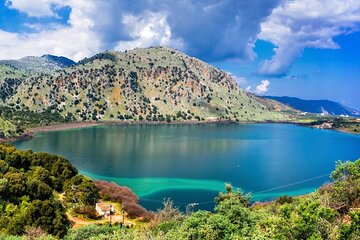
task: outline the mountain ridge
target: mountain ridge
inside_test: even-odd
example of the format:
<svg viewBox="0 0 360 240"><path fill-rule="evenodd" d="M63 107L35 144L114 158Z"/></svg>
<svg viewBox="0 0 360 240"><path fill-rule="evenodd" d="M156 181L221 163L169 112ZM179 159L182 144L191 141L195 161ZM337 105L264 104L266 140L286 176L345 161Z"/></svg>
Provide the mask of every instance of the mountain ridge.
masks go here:
<svg viewBox="0 0 360 240"><path fill-rule="evenodd" d="M106 51L85 59L75 64L51 73L37 74L31 76L22 81L13 95L3 102L18 109L32 110L40 112L51 108L69 119L80 121L138 120L157 121L177 121L192 120L203 121L212 120L245 122L254 121L287 121L290 117L279 110L272 109L272 104L266 106L240 88L236 82L230 75L211 65L174 49L163 47L153 47L149 48L140 48L124 52Z"/></svg>
<svg viewBox="0 0 360 240"><path fill-rule="evenodd" d="M45 54L39 57L35 56L28 56L15 60L0 60L0 64L3 64L11 66L21 70L33 72L40 72L51 73L51 72L65 68L75 64L76 62L68 58L61 56L57 56L49 54Z"/></svg>
<svg viewBox="0 0 360 240"><path fill-rule="evenodd" d="M325 99L319 100L307 100L299 98L286 96L265 96L265 98L275 100L300 111L319 114L332 115L341 115L356 116L360 116L360 111L343 105L337 102Z"/></svg>

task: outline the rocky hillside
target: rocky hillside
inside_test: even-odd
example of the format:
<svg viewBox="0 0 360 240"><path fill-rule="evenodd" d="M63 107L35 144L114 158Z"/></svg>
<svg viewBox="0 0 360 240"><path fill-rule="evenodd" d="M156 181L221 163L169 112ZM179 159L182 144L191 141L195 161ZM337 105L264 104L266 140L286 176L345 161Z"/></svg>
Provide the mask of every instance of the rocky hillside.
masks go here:
<svg viewBox="0 0 360 240"><path fill-rule="evenodd" d="M44 111L50 107L69 119L88 121L128 120L169 121L191 120L196 121L226 120L241 121L289 120L289 116L280 109L274 109L261 102L255 97L244 92L228 74L208 64L173 49L162 47L155 47L122 52L104 52L64 69L59 70L52 74L40 74L32 76L23 81L13 96L6 100L6 104L19 109L27 109L37 111Z"/></svg>
<svg viewBox="0 0 360 240"><path fill-rule="evenodd" d="M75 62L67 58L47 54L40 57L33 56L29 56L16 60L2 60L1 59L0 64L5 64L21 70L36 72L44 72L48 73L64 68L68 67L75 64Z"/></svg>

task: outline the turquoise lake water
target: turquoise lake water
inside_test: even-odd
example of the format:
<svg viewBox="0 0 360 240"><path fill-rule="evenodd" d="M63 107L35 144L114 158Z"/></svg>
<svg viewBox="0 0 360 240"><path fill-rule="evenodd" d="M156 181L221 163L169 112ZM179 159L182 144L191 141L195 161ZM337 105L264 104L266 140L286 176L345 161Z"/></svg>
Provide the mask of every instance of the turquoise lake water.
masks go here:
<svg viewBox="0 0 360 240"><path fill-rule="evenodd" d="M48 152L62 155L71 161L83 174L96 179L104 179L128 186L141 198L141 202L146 208L154 210L160 207L163 199L169 196L177 206L183 207L189 203L201 203L196 208L209 209L213 207L213 198L224 189L224 183L227 182L247 193L251 191L253 201L270 200L282 195L297 195L311 192L329 180L328 176L334 168L336 160L355 160L360 158L360 135L342 133L329 130L319 130L288 124L257 124L235 125L215 124L213 125L143 125L121 126L105 126L40 133L31 139L14 143L17 148Z"/></svg>

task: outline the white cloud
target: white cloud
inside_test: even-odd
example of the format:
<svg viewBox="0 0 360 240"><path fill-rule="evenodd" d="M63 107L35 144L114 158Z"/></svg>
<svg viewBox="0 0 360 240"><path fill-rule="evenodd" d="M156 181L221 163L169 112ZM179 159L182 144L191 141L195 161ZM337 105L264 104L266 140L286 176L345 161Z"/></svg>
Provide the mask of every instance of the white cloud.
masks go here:
<svg viewBox="0 0 360 240"><path fill-rule="evenodd" d="M160 1L145 0L133 1L128 0L116 1L82 0L6 0L6 5L10 8L18 10L34 17L57 17L57 9L66 6L71 8L67 25L57 25L52 23L40 24L23 24L32 29L32 33L13 33L0 30L0 59L9 58L19 58L26 55L59 54L78 60L104 50L120 50L157 45L164 45L177 48L191 55L199 57L207 61L212 61L235 58L252 59L256 57L253 52L254 43L257 38L272 42L276 47L274 57L260 64L259 72L266 75L282 75L287 72L296 58L302 54L303 49L308 47L319 48L340 48L333 40L334 36L348 33L358 29L360 22L360 0L354 0L286 0L282 5L278 6L279 0L252 0L245 1L231 0L215 1L211 0L197 1L193 0L181 1L164 0ZM257 5L257 12L252 8Z"/></svg>
<svg viewBox="0 0 360 240"><path fill-rule="evenodd" d="M261 24L261 31L257 38L268 41L277 46L274 50L275 54L272 59L264 61L260 64L259 73L267 75L282 75L286 74L295 59L301 55L304 48L324 48L335 49L341 47L332 39L336 36L350 33L359 29L360 19L360 0L354 0L288 0L283 4L274 9L272 13L265 22Z"/></svg>
<svg viewBox="0 0 360 240"><path fill-rule="evenodd" d="M27 28L31 28L32 33L21 32L17 33L1 31L0 36L0 59L12 59L22 57L26 55L59 54L78 60L85 56L90 56L100 51L107 50L119 50L156 45L165 45L179 49L207 61L221 60L231 58L251 59L255 57L252 49L260 28L260 24L271 12L280 0L253 0L251 5L247 1L229 0L218 1L210 0L197 1L193 0L182 1L164 0L160 1L146 0L135 1L131 0L113 1L87 0L6 0L6 4L9 8L16 9L32 17L58 17L57 9L67 6L71 9L67 24L53 26L49 22L37 24L23 23ZM253 4L257 6L257 11L253 11Z"/></svg>
<svg viewBox="0 0 360 240"><path fill-rule="evenodd" d="M122 51L128 49L132 49L138 47L145 47L161 45L162 46L171 46L177 48L182 48L183 46L182 40L178 39L173 39L172 36L171 29L167 21L167 17L165 13L146 12L141 15L137 16L129 14L123 16L122 21L125 29L128 33L132 40L126 41L120 41L114 49Z"/></svg>
<svg viewBox="0 0 360 240"><path fill-rule="evenodd" d="M254 91L258 94L262 94L261 95L266 93L267 91L268 93L270 82L269 80L262 80L260 84L256 86L256 90Z"/></svg>
<svg viewBox="0 0 360 240"><path fill-rule="evenodd" d="M42 4L50 6L52 4L57 7L70 6L71 11L67 25L59 25L49 24L45 25L37 24L25 24L25 26L36 31L35 33L13 33L0 30L0 59L16 59L28 55L41 55L47 53L69 57L75 60L79 60L97 53L108 49L115 50L120 50L131 49L137 47L146 47L156 45L164 45L179 48L183 47L181 39L174 39L165 13L147 11L138 15L126 14L122 14L118 2L106 1L76 0L52 0L50 1L40 1ZM35 15L35 12L17 0L12 0L11 7L27 13L29 15ZM38 11L37 16L52 15L49 11ZM39 1L31 0L29 2L39 2Z"/></svg>
<svg viewBox="0 0 360 240"><path fill-rule="evenodd" d="M49 0L6 0L5 5L12 9L16 9L21 12L25 13L30 16L35 17L55 16L55 15L51 8L51 5L53 1Z"/></svg>
<svg viewBox="0 0 360 240"><path fill-rule="evenodd" d="M95 49L99 49L99 42L96 36L90 32L86 31L80 31L77 29L69 27L70 28L63 28L53 31L46 31L36 34L30 34L24 35L5 32L0 30L0 59L8 59L10 55L13 58L20 58L26 55L31 55L36 56L47 53L63 56L67 56L76 60L79 60L92 54Z"/></svg>
<svg viewBox="0 0 360 240"><path fill-rule="evenodd" d="M89 13L95 12L96 6L89 1L71 0L61 2L64 4L70 4L73 6L69 21L68 20L69 26L59 25L52 25L47 28L41 28L41 26L37 26L41 31L34 33L12 33L0 30L0 59L13 59L20 58L27 55L31 55L38 56L46 53L70 57L75 60L79 60L100 50L101 44L101 40L97 34L93 31L94 21L90 18Z"/></svg>
<svg viewBox="0 0 360 240"><path fill-rule="evenodd" d="M242 76L237 75L230 72L228 72L229 76L230 74L232 78L237 82L239 86L244 87L245 87L246 84L248 84L248 82L246 78Z"/></svg>

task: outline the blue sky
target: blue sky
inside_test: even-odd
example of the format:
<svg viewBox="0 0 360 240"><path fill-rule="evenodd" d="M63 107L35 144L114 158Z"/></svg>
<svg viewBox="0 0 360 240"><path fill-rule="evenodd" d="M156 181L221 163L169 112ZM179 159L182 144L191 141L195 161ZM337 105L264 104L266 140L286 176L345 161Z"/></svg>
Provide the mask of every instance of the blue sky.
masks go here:
<svg viewBox="0 0 360 240"><path fill-rule="evenodd" d="M0 59L14 59L29 55L41 55L47 53L64 56L78 60L104 50L123 50L135 48L162 45L176 48L188 54L215 65L232 74L243 88L261 95L281 95L293 96L309 99L327 99L334 100L354 108L360 109L360 15L360 1L356 0L207 0L200 1L190 0L177 1L173 0L110 0L106 1L94 0L0 0Z"/></svg>

